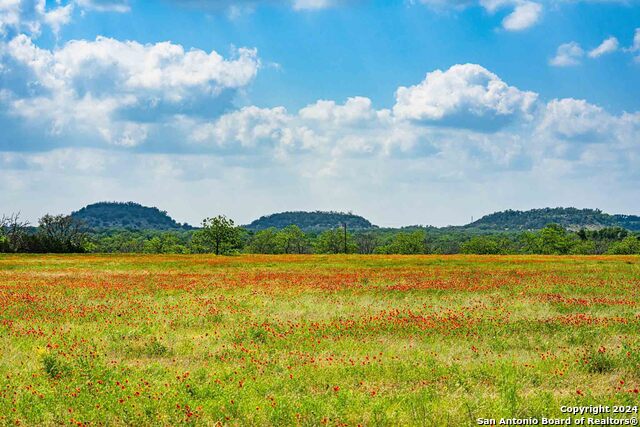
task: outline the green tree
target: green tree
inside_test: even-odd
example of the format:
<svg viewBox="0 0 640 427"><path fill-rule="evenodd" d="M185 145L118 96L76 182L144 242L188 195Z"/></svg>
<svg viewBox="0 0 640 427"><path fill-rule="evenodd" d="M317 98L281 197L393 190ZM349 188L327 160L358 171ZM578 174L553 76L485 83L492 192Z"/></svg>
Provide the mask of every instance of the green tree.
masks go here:
<svg viewBox="0 0 640 427"><path fill-rule="evenodd" d="M500 244L499 240L486 236L475 236L463 243L460 248L462 253L469 254L475 254L486 255L506 253L507 248Z"/></svg>
<svg viewBox="0 0 640 427"><path fill-rule="evenodd" d="M570 252L571 254L582 255L589 255L598 253L597 243L593 240L583 240L581 239L572 246ZM577 237L580 237L579 233Z"/></svg>
<svg viewBox="0 0 640 427"><path fill-rule="evenodd" d="M282 253L283 251L278 232L276 228L272 227L256 232L251 238L249 244L249 252L253 253L272 254Z"/></svg>
<svg viewBox="0 0 640 427"><path fill-rule="evenodd" d="M622 241L612 243L607 253L614 254L640 254L640 238L635 236L626 236Z"/></svg>
<svg viewBox="0 0 640 427"><path fill-rule="evenodd" d="M345 233L343 228L335 228L337 229L326 230L317 237L315 241L315 249L316 253L331 254L345 253L345 238L346 240L346 245L347 253L355 253L357 250L357 246L354 241L353 236L349 233Z"/></svg>
<svg viewBox="0 0 640 427"><path fill-rule="evenodd" d="M29 224L20 220L19 214L13 214L8 216L3 215L0 219L0 252L21 252L26 250L27 236L27 229Z"/></svg>
<svg viewBox="0 0 640 427"><path fill-rule="evenodd" d="M159 233L159 234L144 242L144 252L149 253L176 253L183 254L189 252L188 248L183 244L175 233Z"/></svg>
<svg viewBox="0 0 640 427"><path fill-rule="evenodd" d="M391 254L424 254L426 251L426 233L422 230L416 230L412 232L400 232L395 235L390 243L380 249L381 252Z"/></svg>
<svg viewBox="0 0 640 427"><path fill-rule="evenodd" d="M202 243L209 246L216 255L225 254L229 253L233 250L238 248L240 244L240 232L239 228L235 226L233 221L223 215L204 219L202 223L202 229L197 232Z"/></svg>
<svg viewBox="0 0 640 427"><path fill-rule="evenodd" d="M361 232L356 235L355 238L358 248L358 253L363 254L373 254L380 245L379 239L377 235L371 232Z"/></svg>
<svg viewBox="0 0 640 427"><path fill-rule="evenodd" d="M541 253L546 254L567 254L569 253L574 242L572 241L571 237L563 227L558 224L549 224L540 231L539 234L541 246Z"/></svg>
<svg viewBox="0 0 640 427"><path fill-rule="evenodd" d="M521 248L521 252L529 254L538 254L542 252L542 242L540 237L537 233L526 231L519 236Z"/></svg>
<svg viewBox="0 0 640 427"><path fill-rule="evenodd" d="M306 234L296 225L292 224L281 230L278 234L279 245L284 253L293 253L302 254L308 251L308 242Z"/></svg>
<svg viewBox="0 0 640 427"><path fill-rule="evenodd" d="M84 252L84 242L87 238L86 234L82 231L83 227L82 223L68 215L50 215L48 214L39 219L38 233L37 235L39 246L38 251L59 253Z"/></svg>

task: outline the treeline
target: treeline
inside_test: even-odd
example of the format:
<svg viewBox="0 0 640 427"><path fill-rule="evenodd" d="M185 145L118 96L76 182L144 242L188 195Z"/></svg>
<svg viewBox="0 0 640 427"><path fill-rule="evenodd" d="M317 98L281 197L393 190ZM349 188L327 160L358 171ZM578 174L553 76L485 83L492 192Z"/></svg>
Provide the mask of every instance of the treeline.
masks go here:
<svg viewBox="0 0 640 427"><path fill-rule="evenodd" d="M168 253L184 254L195 253L233 254L246 253L273 254L325 254L348 253L371 254L488 254L640 254L640 235L619 227L608 227L597 230L570 231L557 224L550 224L538 231L488 233L483 231L445 228L419 227L404 229L380 229L351 231L347 228L337 228L319 232L305 232L293 224L282 229L270 228L254 232L235 225L233 221L223 216L204 219L201 229L168 231L154 230L110 230L92 231L81 222L69 216L43 216L35 227L19 220L18 214L0 219L0 252L65 253L93 252L98 253Z"/></svg>
<svg viewBox="0 0 640 427"><path fill-rule="evenodd" d="M82 224L70 216L58 215L45 215L39 221L37 227L31 227L27 222L21 221L18 214L0 217L0 252L7 253L74 253L86 251L87 237Z"/></svg>

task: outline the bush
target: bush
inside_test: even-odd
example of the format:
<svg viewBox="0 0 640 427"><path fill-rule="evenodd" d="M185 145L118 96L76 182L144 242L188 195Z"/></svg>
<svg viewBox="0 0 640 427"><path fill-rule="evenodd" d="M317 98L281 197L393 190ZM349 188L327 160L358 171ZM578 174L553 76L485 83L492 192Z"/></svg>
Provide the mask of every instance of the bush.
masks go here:
<svg viewBox="0 0 640 427"><path fill-rule="evenodd" d="M628 236L621 241L613 243L610 247L608 253L613 254L640 254L640 238L633 236Z"/></svg>
<svg viewBox="0 0 640 427"><path fill-rule="evenodd" d="M44 372L52 379L58 379L67 373L69 367L59 360L56 356L51 354L46 354L42 360Z"/></svg>

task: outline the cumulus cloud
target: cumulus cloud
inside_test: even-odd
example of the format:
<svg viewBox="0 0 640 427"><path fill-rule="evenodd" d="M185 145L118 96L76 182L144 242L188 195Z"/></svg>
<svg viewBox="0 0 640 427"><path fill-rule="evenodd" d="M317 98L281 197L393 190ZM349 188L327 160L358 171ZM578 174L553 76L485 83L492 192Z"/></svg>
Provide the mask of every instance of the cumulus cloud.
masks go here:
<svg viewBox="0 0 640 427"><path fill-rule="evenodd" d="M58 7L49 11L43 9L42 14L43 21L48 25L55 34L59 33L61 28L71 22L71 20L73 9L73 3L66 4L68 5Z"/></svg>
<svg viewBox="0 0 640 427"><path fill-rule="evenodd" d="M588 176L599 176L603 179L612 179L619 183L638 181L640 177L636 171L640 156L640 147L638 143L637 134L640 129L640 113L613 115L600 107L583 100L568 98L549 101L541 116L538 125L533 135L536 141L531 154L537 165L562 165L561 174L566 177L571 176L584 178Z"/></svg>
<svg viewBox="0 0 640 427"><path fill-rule="evenodd" d="M101 12L113 12L124 13L130 11L130 6L128 0L75 0L78 5L82 8L88 10L93 10Z"/></svg>
<svg viewBox="0 0 640 427"><path fill-rule="evenodd" d="M605 150L619 150L620 154L624 156L623 148L632 150L627 153L631 156L639 151L637 133L640 128L640 113L624 113L620 115L613 115L601 107L580 99L567 98L551 100L545 107L538 122L536 131L540 134L566 141L579 145L597 144L603 146Z"/></svg>
<svg viewBox="0 0 640 427"><path fill-rule="evenodd" d="M396 117L415 121L459 127L494 130L508 123L516 117L526 117L532 109L537 97L535 93L521 90L508 85L495 74L476 64L454 65L446 71L437 70L427 74L424 80L417 85L409 87L400 87L396 93L396 103L392 109Z"/></svg>
<svg viewBox="0 0 640 427"><path fill-rule="evenodd" d="M451 8L462 9L471 6L476 2L473 0L417 0L422 4L426 5L430 7L439 8Z"/></svg>
<svg viewBox="0 0 640 427"><path fill-rule="evenodd" d="M236 152L239 146L244 149L250 148L253 155L267 151L272 152L276 158L285 159L291 155L307 152L324 153L333 157L347 155L355 155L381 153L397 143L401 146L411 145L413 136L405 134L402 142L396 137L402 133L402 126L394 123L389 110L376 110L372 107L370 99L362 97L348 98L342 105L332 101L320 100L301 109L296 113L290 113L282 107L262 108L251 106L226 114L213 122L194 124L191 137L201 144L229 149Z"/></svg>
<svg viewBox="0 0 640 427"><path fill-rule="evenodd" d="M254 147L262 143L271 144L275 142L286 143L285 131L291 119L283 107L267 108L261 108L254 106L249 106L224 115L214 122L193 126L192 138L199 143L209 143L224 146L238 144L243 147Z"/></svg>
<svg viewBox="0 0 640 427"><path fill-rule="evenodd" d="M40 150L78 145L97 147L105 143L140 152L172 152L213 153L253 164L305 159L313 159L317 174L333 176L339 173L346 159L386 158L429 158L437 179L452 179L452 165L462 157L479 170L502 170L532 167L548 158L564 158L568 153L595 152L589 145L629 145L637 133L640 115L613 116L600 107L579 100L561 99L544 104L535 93L509 85L498 76L478 64L461 64L428 73L422 82L397 89L395 104L390 108L376 108L370 98L358 96L348 98L344 101L318 100L296 111L288 111L283 107L264 108L252 105L234 109L227 94L235 94L251 83L260 67L255 50L240 49L232 59L225 59L215 52L189 50L172 43L142 44L99 37L94 41L74 41L52 50L39 48L27 36L19 36L1 46L3 73L13 84L0 91L0 125L7 129L0 143L0 151ZM215 112L202 106L224 105ZM309 170L301 161L300 174Z"/></svg>
<svg viewBox="0 0 640 427"><path fill-rule="evenodd" d="M541 3L528 0L419 0L422 4L439 9L464 9L471 6L477 5L482 7L488 12L492 14L502 10L509 10L508 14L502 21L502 27L508 31L519 31L524 30L536 24L540 19L542 14L543 8Z"/></svg>
<svg viewBox="0 0 640 427"><path fill-rule="evenodd" d="M293 0L293 8L296 10L311 10L324 9L333 6L333 0Z"/></svg>
<svg viewBox="0 0 640 427"><path fill-rule="evenodd" d="M11 33L25 32L34 35L40 34L43 24L49 26L55 34L58 32L62 26L70 22L73 9L73 3L62 5L58 1L54 7L47 7L46 0L5 0L0 2L0 36L6 36Z"/></svg>
<svg viewBox="0 0 640 427"><path fill-rule="evenodd" d="M586 141L591 141L605 137L610 133L612 125L614 121L612 116L607 113L600 107L590 104L584 100L579 100L571 98L564 99L554 99L548 103L543 114L542 120L539 126L539 130L548 131L561 138Z"/></svg>
<svg viewBox="0 0 640 427"><path fill-rule="evenodd" d="M380 118L388 116L388 110L377 111L372 108L372 103L370 99L365 97L353 97L348 99L343 105L338 105L335 101L327 100L320 100L300 110L299 114L303 118L309 120L346 125L352 124L361 125L374 121Z"/></svg>
<svg viewBox="0 0 640 427"><path fill-rule="evenodd" d="M542 13L542 6L538 3L527 1L516 3L515 9L503 20L503 26L506 30L513 31L518 31L526 29L532 26L538 22Z"/></svg>
<svg viewBox="0 0 640 427"><path fill-rule="evenodd" d="M91 10L101 12L126 12L130 10L130 6L126 0L56 0L54 5L47 5L47 0L0 0L0 36L10 38L22 33L28 34L32 37L37 37L41 34L43 26L47 27L57 36L63 26L69 24L72 20L74 10L78 9L82 11Z"/></svg>
<svg viewBox="0 0 640 427"><path fill-rule="evenodd" d="M618 49L619 43L616 37L610 37L605 39L601 44L589 52L588 55L591 58L597 58L606 54L614 52Z"/></svg>
<svg viewBox="0 0 640 427"><path fill-rule="evenodd" d="M214 121L191 123L191 138L201 145L230 153L261 156L261 164L267 158L281 165L296 165L297 173L318 177L341 176L350 163L366 161L378 168L378 159L396 163L411 176L422 176L438 182L467 180L479 174L537 170L541 173L571 176L595 174L605 161L608 167L631 166L640 154L636 136L640 126L640 113L616 115L586 101L573 99L555 99L547 103L538 100L535 93L522 91L506 84L494 74L477 65L466 64L452 67L446 71L433 71L419 85L399 89L398 100L393 109L376 109L369 98L353 97L341 103L330 100L320 100L292 113L281 107L270 108L248 107L226 114ZM488 133L486 124L478 126L480 122L494 122L501 115L507 116L510 127L491 125Z"/></svg>
<svg viewBox="0 0 640 427"><path fill-rule="evenodd" d="M281 6L289 7L297 11L309 11L325 9L346 3L345 1L335 0L246 0L242 1L222 0L173 0L173 2L181 6L195 8L211 12L226 12L230 17L234 18L247 12L251 12L257 7L262 5Z"/></svg>
<svg viewBox="0 0 640 427"><path fill-rule="evenodd" d="M560 45L557 49L556 55L549 62L550 66L565 67L579 65L584 57L595 59L620 50L619 42L616 37L611 36L602 41L598 46L587 52L585 52L579 44L575 42L571 42ZM640 51L640 29L636 29L633 46L621 50L625 52L631 52Z"/></svg>
<svg viewBox="0 0 640 427"><path fill-rule="evenodd" d="M96 129L101 137L108 142L124 145L135 145L145 140L147 133L145 121L162 120L165 114L175 114L187 111L195 113L205 104L210 107L217 102L228 104L229 96L224 95L240 90L253 80L259 67L257 52L251 49L239 48L232 59L226 59L216 52L205 52L197 49L185 50L182 46L167 42L152 44L143 44L99 37L94 41L81 40L68 42L60 48L50 50L39 48L26 35L21 35L0 46L4 75L13 82L13 87L5 89L3 101L8 114L30 120L50 122L49 133L60 134L68 127L85 131ZM198 108L188 109L194 102Z"/></svg>
<svg viewBox="0 0 640 427"><path fill-rule="evenodd" d="M583 56L584 56L584 51L578 43L574 42L571 42L560 45L557 49L556 55L550 61L550 65L558 67L565 67L579 65Z"/></svg>
<svg viewBox="0 0 640 427"><path fill-rule="evenodd" d="M635 60L640 62L640 28L636 28L634 35L633 42L632 46L628 49L627 50L633 53L637 53L636 54Z"/></svg>

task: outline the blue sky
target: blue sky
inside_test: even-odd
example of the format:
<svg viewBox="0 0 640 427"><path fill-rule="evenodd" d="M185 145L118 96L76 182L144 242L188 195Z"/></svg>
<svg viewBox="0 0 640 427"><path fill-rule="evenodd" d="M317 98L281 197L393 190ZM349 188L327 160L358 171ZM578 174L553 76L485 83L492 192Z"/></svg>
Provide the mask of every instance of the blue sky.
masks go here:
<svg viewBox="0 0 640 427"><path fill-rule="evenodd" d="M20 211L31 221L46 212L68 212L97 200L134 200L166 209L179 220L197 223L204 217L223 212L242 223L272 211L306 209L354 210L381 225L458 224L498 209L555 206L599 207L606 211L638 214L640 133L640 2L634 0L430 0L396 1L283 0L234 2L195 0L146 2L111 0L28 1L8 0L0 3L0 207L5 212Z"/></svg>

